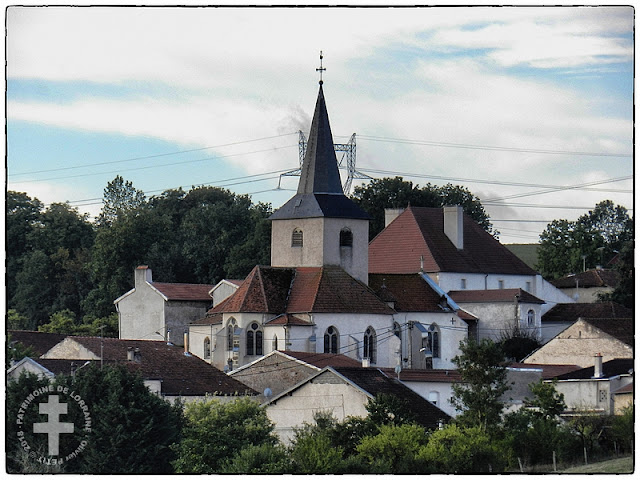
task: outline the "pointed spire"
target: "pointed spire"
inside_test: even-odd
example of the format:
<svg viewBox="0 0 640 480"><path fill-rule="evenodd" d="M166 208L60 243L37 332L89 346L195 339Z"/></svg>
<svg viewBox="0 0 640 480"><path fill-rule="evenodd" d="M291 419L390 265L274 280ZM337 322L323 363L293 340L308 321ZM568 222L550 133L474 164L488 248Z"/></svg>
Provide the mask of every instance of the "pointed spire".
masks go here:
<svg viewBox="0 0 640 480"><path fill-rule="evenodd" d="M302 168L301 176L297 192L301 194L323 193L338 194L343 194L335 150L323 91L322 82L319 88L318 96Z"/></svg>

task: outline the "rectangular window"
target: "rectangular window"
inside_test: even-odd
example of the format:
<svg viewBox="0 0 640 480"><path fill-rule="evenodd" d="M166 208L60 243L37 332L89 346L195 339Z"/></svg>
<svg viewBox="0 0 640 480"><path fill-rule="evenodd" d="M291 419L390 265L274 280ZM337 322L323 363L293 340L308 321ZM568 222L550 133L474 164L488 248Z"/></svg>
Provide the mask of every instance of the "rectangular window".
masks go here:
<svg viewBox="0 0 640 480"><path fill-rule="evenodd" d="M467 283L465 278L462 278L461 281L461 289L466 289L467 287Z"/></svg>
<svg viewBox="0 0 640 480"><path fill-rule="evenodd" d="M498 288L500 289L504 289L504 280L498 280Z"/></svg>
<svg viewBox="0 0 640 480"><path fill-rule="evenodd" d="M526 282L526 286L525 289L527 292L531 292L531 282Z"/></svg>

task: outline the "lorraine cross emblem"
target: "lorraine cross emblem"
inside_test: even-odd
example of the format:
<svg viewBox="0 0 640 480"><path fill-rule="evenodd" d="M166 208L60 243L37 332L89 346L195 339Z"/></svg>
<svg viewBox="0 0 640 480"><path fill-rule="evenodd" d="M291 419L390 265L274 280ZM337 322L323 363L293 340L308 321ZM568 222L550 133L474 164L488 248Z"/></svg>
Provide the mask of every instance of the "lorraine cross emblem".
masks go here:
<svg viewBox="0 0 640 480"><path fill-rule="evenodd" d="M39 413L48 415L47 422L34 423L33 428L33 433L44 433L48 434L48 454L52 456L59 456L59 435L63 433L74 433L74 423L60 422L59 415L67 413L67 403L59 403L59 395L50 395L47 402L39 403Z"/></svg>

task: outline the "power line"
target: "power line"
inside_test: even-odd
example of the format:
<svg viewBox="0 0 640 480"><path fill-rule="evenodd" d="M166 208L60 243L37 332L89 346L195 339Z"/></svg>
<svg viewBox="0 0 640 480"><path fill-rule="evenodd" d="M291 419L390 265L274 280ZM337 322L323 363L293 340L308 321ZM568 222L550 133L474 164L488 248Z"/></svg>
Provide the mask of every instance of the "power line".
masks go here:
<svg viewBox="0 0 640 480"><path fill-rule="evenodd" d="M586 156L609 157L624 157L632 158L633 154L619 153L597 152L574 151L543 149L496 146L467 144L461 143L453 143L423 140L398 139L364 135L360 134L358 137L374 141L405 144L467 149L499 151L526 153L551 154L556 155Z"/></svg>

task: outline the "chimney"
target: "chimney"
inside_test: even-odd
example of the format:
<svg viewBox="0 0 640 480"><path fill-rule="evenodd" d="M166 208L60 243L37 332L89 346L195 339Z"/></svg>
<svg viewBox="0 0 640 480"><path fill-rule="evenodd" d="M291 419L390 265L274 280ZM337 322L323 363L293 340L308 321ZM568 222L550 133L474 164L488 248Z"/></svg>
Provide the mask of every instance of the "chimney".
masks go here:
<svg viewBox="0 0 640 480"><path fill-rule="evenodd" d="M362 361L362 367L365 368L369 368L370 366L370 359L368 358L363 358Z"/></svg>
<svg viewBox="0 0 640 480"><path fill-rule="evenodd" d="M444 232L458 250L462 250L464 245L463 244L463 210L461 206L457 205L455 206L446 206L443 208L444 216Z"/></svg>
<svg viewBox="0 0 640 480"><path fill-rule="evenodd" d="M134 361L134 352L133 347L128 347L127 350L127 360L130 361Z"/></svg>
<svg viewBox="0 0 640 480"><path fill-rule="evenodd" d="M186 330L184 333L184 352L185 354L189 353L188 344L188 333Z"/></svg>
<svg viewBox="0 0 640 480"><path fill-rule="evenodd" d="M385 214L385 228L392 222L401 214L404 212L404 208L388 208L384 210Z"/></svg>
<svg viewBox="0 0 640 480"><path fill-rule="evenodd" d="M594 366L594 374L593 378L601 378L604 376L603 373L603 366L602 357L600 353L599 353L593 358L595 359Z"/></svg>
<svg viewBox="0 0 640 480"><path fill-rule="evenodd" d="M135 272L134 285L136 288L143 285L145 282L152 283L152 271L149 267L145 265L141 265L136 268Z"/></svg>

